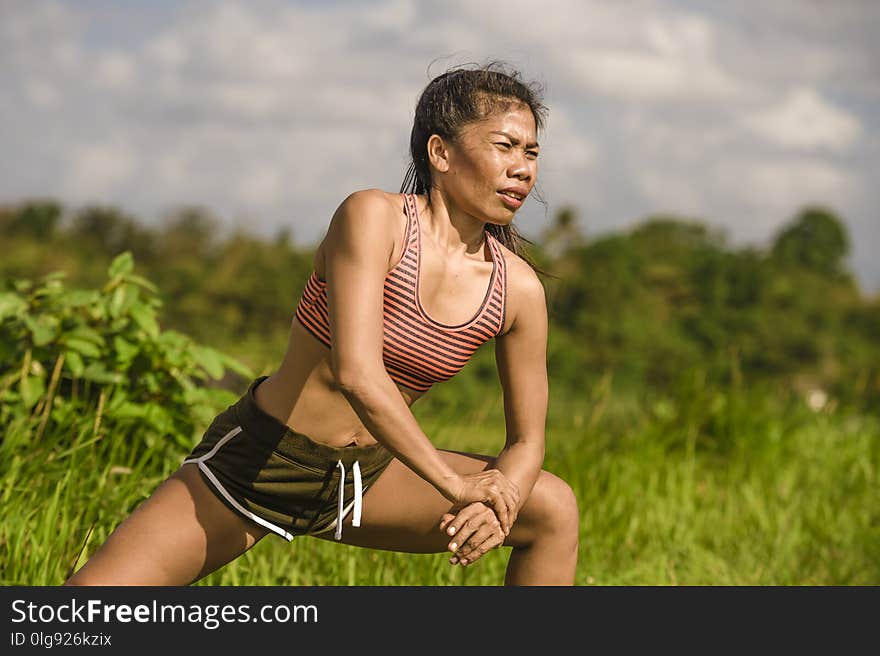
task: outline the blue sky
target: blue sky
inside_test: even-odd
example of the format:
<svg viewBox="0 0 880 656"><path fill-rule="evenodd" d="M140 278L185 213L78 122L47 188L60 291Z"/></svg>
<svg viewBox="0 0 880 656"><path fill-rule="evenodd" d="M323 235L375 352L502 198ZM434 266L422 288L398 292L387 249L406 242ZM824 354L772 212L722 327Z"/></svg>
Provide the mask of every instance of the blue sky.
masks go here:
<svg viewBox="0 0 880 656"><path fill-rule="evenodd" d="M502 58L545 85L550 114L542 143L540 183L548 208L530 199L516 220L524 234L536 237L557 209L572 204L587 237L623 229L661 212L702 220L727 234L731 244L764 244L806 204L825 204L845 218L853 244L851 263L865 289L880 293L880 189L880 44L880 4L868 0L711 3L682 0L599 2L590 0L409 2L402 0L362 2L65 2L13 1L0 4L0 141L6 154L0 165L0 204L52 195L72 209L91 203L115 204L151 223L180 205L204 205L230 226L245 225L265 235L289 227L297 243L312 244L320 238L335 207L352 190L369 187L397 190L406 164L406 148L415 100L431 74L460 62Z"/></svg>

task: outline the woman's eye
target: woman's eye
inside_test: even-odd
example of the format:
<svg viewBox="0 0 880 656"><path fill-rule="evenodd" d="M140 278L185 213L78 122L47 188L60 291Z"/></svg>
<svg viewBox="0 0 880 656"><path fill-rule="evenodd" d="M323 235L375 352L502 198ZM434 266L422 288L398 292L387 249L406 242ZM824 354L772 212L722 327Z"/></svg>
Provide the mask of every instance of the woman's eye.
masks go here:
<svg viewBox="0 0 880 656"><path fill-rule="evenodd" d="M532 159L537 159L539 155L538 151L530 150L526 151L527 157L528 156Z"/></svg>
<svg viewBox="0 0 880 656"><path fill-rule="evenodd" d="M503 147L506 150L510 149L513 146L509 143L505 142L496 142L496 145Z"/></svg>

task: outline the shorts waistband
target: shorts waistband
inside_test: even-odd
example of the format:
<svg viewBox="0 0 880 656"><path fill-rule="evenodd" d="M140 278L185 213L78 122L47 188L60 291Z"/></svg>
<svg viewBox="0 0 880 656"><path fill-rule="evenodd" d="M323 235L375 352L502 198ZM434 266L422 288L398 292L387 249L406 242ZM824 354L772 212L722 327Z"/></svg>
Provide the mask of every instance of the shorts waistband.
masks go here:
<svg viewBox="0 0 880 656"><path fill-rule="evenodd" d="M288 426L259 408L255 400L254 391L269 376L261 376L251 383L246 393L234 405L235 415L242 428L256 439L270 441L279 453L295 459L302 464L322 469L335 466L340 460L347 469L357 462L365 473L386 464L394 456L379 443L363 446L335 447L317 442L305 435L292 430Z"/></svg>

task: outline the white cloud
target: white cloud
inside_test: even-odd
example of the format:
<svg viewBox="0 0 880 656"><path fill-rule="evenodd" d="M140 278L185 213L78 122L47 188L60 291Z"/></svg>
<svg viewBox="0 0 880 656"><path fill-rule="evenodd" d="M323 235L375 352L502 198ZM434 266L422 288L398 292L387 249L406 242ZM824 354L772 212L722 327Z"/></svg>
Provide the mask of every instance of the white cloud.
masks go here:
<svg viewBox="0 0 880 656"><path fill-rule="evenodd" d="M692 114L682 115L676 112L656 113L637 106L619 116L619 128L627 143L633 160L656 167L667 167L671 164L687 167L704 167L714 161L731 143L736 137L736 130L728 124L724 115L709 117L696 117Z"/></svg>
<svg viewBox="0 0 880 656"><path fill-rule="evenodd" d="M799 88L791 91L783 101L774 107L745 115L742 120L745 126L772 143L785 147L797 149L811 149L824 147L839 151L847 150L862 133L862 125L857 117L826 102L814 88Z"/></svg>
<svg viewBox="0 0 880 656"><path fill-rule="evenodd" d="M134 84L137 72L135 62L132 57L121 52L111 52L97 58L95 73L97 83L111 90L120 91L126 91Z"/></svg>
<svg viewBox="0 0 880 656"><path fill-rule="evenodd" d="M815 158L791 158L772 161L750 161L719 164L714 174L714 183L735 202L777 217L784 217L804 205L815 203L836 206L849 205L850 199L859 193L859 184L851 171Z"/></svg>
<svg viewBox="0 0 880 656"><path fill-rule="evenodd" d="M593 92L616 99L631 101L673 101L677 103L720 100L732 97L743 92L745 85L735 78L720 65L715 54L715 29L707 20L689 15L666 16L658 15L645 17L634 27L630 37L636 37L636 43L629 42L607 46L586 45L575 47L569 59L574 79Z"/></svg>
<svg viewBox="0 0 880 656"><path fill-rule="evenodd" d="M125 185L134 173L138 164L138 158L133 148L122 140L116 139L103 142L75 145L68 153L69 163L64 176L63 188L66 194L77 202L106 202L111 199L116 200L120 197L119 188Z"/></svg>
<svg viewBox="0 0 880 656"><path fill-rule="evenodd" d="M277 203L282 198L282 177L279 169L263 166L245 172L237 186L237 196L246 206L263 208Z"/></svg>
<svg viewBox="0 0 880 656"><path fill-rule="evenodd" d="M150 40L144 51L148 64L167 69L177 69L185 65L189 58L189 50L184 42L184 38L177 34L165 32Z"/></svg>
<svg viewBox="0 0 880 656"><path fill-rule="evenodd" d="M545 179L555 195L562 194L561 202L577 202L589 208L595 208L601 204L602 190L595 177L595 171L601 164L601 147L594 136L586 126L575 121L569 110L563 105L551 109L550 120L545 134L541 139L541 153L539 159L539 182L543 188ZM576 180L576 185L559 185L554 182Z"/></svg>
<svg viewBox="0 0 880 656"><path fill-rule="evenodd" d="M35 108L45 110L56 108L59 104L61 96L58 90L53 84L41 79L29 79L25 81L24 93L26 97Z"/></svg>
<svg viewBox="0 0 880 656"><path fill-rule="evenodd" d="M222 217L251 207L255 225L270 230L296 216L298 236L308 240L321 233L333 208L353 187L397 187L403 172L413 108L430 62L432 75L462 61L507 58L527 76L548 82L549 123L542 139L541 183L550 206L565 202L589 210L591 225L609 227L659 209L700 214L738 231L745 215L756 239L810 199L861 210L867 218L854 216L856 248L880 247L868 231L879 199L867 171L880 167L871 137L877 132L876 45L862 36L872 11L860 7L864 20L829 20L843 13L810 3L804 14L756 5L747 10L672 0L632 0L623 4L589 0L548 0L539 11L531 0L458 0L440 5L392 0L365 3L299 3L269 0L259 2L183 3L170 12L160 2L147 11L163 13L162 19L109 32L126 20L124 9L67 3L2 3L0 9L1 136L15 154L16 172L0 177L0 193L10 198L27 189L61 190L69 204L100 197L150 220L157 209L183 203L205 205Z"/></svg>
<svg viewBox="0 0 880 656"><path fill-rule="evenodd" d="M702 188L680 172L668 172L658 168L644 171L637 177L636 182L639 191L656 213L668 213L676 215L693 216L700 214L706 209L706 189Z"/></svg>

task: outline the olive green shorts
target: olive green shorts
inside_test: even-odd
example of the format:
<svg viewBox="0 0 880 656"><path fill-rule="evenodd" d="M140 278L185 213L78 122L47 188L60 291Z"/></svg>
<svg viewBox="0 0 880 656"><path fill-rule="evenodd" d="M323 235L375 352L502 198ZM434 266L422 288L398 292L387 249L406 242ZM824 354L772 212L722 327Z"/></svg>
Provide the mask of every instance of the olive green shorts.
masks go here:
<svg viewBox="0 0 880 656"><path fill-rule="evenodd" d="M358 447L333 447L318 443L288 427L260 409L254 400L254 390L266 377L261 377L253 382L244 396L214 419L202 439L184 462L196 464L209 487L223 503L236 512L288 540L297 535L319 534L336 528L336 538L341 539L342 520L354 509L353 524L359 526L362 492L378 478L394 456L380 444Z"/></svg>

